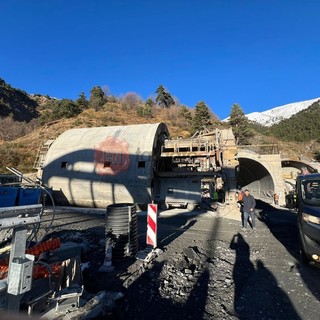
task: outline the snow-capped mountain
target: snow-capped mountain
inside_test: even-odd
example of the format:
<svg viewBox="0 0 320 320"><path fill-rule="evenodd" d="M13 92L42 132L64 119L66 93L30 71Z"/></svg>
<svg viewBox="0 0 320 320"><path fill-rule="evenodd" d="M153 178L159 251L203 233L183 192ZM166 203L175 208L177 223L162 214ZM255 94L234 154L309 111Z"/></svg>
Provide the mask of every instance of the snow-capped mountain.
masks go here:
<svg viewBox="0 0 320 320"><path fill-rule="evenodd" d="M254 121L264 126L270 126L290 117L299 112L308 108L312 104L320 99L320 98L313 99L299 102L298 102L276 107L272 109L262 112L254 112L245 115L250 121Z"/></svg>

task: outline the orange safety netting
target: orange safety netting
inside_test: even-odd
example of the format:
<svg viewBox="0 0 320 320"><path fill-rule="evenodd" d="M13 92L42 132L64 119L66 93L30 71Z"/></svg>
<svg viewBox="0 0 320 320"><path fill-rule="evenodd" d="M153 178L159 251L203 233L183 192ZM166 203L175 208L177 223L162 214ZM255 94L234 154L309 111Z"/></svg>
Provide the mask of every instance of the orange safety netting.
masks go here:
<svg viewBox="0 0 320 320"><path fill-rule="evenodd" d="M34 246L34 247L27 249L26 252L27 254L31 254L37 256L44 252L53 250L58 248L62 245L61 244L60 238L54 238L47 241Z"/></svg>
<svg viewBox="0 0 320 320"><path fill-rule="evenodd" d="M31 254L35 256L39 256L43 252L54 250L60 247L61 243L60 238L54 238L42 243L38 244L33 247L26 250L26 254ZM58 264L50 265L50 269L44 265L39 264L35 264L33 270L33 278L35 279L43 277L48 277L51 275L59 275L61 267L61 263L56 263ZM0 279L5 279L8 275L9 263L9 259L0 259Z"/></svg>

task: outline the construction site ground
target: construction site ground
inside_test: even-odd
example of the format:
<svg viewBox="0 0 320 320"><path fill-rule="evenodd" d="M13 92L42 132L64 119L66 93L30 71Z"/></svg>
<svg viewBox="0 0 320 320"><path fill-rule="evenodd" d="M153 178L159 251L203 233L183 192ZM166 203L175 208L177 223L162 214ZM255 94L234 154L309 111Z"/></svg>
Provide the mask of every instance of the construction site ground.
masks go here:
<svg viewBox="0 0 320 320"><path fill-rule="evenodd" d="M241 231L241 216L238 208L234 205L219 206L218 211L199 211L189 212L184 209L174 209L160 212L158 216L158 249L154 251L149 262L133 258L113 263L114 270L107 272L98 272L104 260L105 250L104 229L105 209L57 208L55 220L49 235L61 237L62 241L72 241L85 247L85 253L82 257L83 275L85 291L80 300L80 308L68 313L58 313L54 309L41 316L47 319L167 319L319 319L320 280L320 268L316 265L304 265L300 263L296 221L296 213L285 208L277 207L258 201L256 213L257 229ZM142 211L138 213L139 249L146 249L147 212Z"/></svg>

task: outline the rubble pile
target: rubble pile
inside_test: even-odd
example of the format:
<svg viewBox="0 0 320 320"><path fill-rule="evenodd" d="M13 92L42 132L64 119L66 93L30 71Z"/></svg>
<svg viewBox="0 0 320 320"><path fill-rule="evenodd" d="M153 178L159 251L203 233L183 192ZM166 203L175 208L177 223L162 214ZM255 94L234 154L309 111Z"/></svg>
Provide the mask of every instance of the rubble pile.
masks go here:
<svg viewBox="0 0 320 320"><path fill-rule="evenodd" d="M171 261L164 263L159 279L159 293L162 298L169 299L182 303L186 302L191 292L196 284L199 277L203 271L203 263L206 261L201 261L201 257L197 247L189 247L184 249L182 253L178 254L176 258Z"/></svg>
<svg viewBox="0 0 320 320"><path fill-rule="evenodd" d="M234 251L229 247L229 243L224 243L223 247L209 242L208 246L215 246L215 256L210 256L202 251L205 246L190 246L182 249L181 253L177 252L165 253L166 258L160 256L149 265L144 265L139 272L126 291L123 303L118 310L123 316L117 315L119 319L144 319L155 316L158 318L175 319L179 313L179 318L194 319L238 319L233 310L234 294L234 286L232 270L235 257ZM144 274L141 270L144 269Z"/></svg>

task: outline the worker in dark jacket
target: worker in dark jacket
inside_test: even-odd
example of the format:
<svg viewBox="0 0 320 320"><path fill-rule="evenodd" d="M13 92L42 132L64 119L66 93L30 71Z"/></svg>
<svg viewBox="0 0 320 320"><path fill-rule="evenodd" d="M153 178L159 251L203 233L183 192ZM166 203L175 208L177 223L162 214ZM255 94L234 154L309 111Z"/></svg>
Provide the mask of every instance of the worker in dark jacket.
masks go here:
<svg viewBox="0 0 320 320"><path fill-rule="evenodd" d="M244 219L243 224L243 228L241 229L245 230L247 229L247 225L249 217L250 216L252 227L254 230L255 228L255 209L256 203L255 199L250 193L248 189L245 189L244 194L243 201L242 199L243 205L243 217Z"/></svg>

